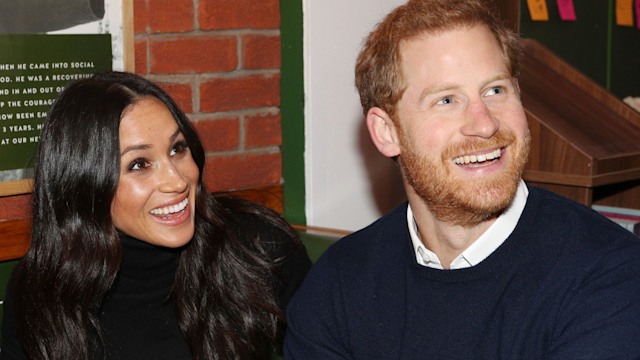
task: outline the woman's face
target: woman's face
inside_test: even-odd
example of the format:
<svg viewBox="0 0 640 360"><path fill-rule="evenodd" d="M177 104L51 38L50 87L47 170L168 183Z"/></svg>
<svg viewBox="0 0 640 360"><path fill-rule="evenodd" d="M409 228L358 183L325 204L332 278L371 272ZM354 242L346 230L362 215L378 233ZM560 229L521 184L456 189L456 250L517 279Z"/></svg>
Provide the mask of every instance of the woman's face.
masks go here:
<svg viewBox="0 0 640 360"><path fill-rule="evenodd" d="M144 97L126 109L119 128L120 146L120 175L115 197L111 206L111 214L114 225L120 231L128 235L151 244L173 248L183 246L190 241L194 233L195 200L199 174L198 168L193 159L184 137L172 115L163 103L152 97Z"/></svg>

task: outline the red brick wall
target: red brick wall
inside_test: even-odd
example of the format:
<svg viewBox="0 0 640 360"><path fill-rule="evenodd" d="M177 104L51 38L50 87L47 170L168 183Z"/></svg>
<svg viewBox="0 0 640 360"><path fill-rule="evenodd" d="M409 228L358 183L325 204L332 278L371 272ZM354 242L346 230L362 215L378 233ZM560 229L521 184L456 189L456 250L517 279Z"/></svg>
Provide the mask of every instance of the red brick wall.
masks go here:
<svg viewBox="0 0 640 360"><path fill-rule="evenodd" d="M135 56L136 72L162 85L175 99L196 125L208 155L205 177L210 190L227 190L279 184L281 180L280 127L280 34L279 1L274 0L134 0Z"/></svg>
<svg viewBox="0 0 640 360"><path fill-rule="evenodd" d="M205 174L209 190L228 190L281 184L280 85L280 24L278 0L134 0L135 58L136 72L162 85L195 123L208 156ZM28 217L29 212L29 195L0 197L0 220Z"/></svg>

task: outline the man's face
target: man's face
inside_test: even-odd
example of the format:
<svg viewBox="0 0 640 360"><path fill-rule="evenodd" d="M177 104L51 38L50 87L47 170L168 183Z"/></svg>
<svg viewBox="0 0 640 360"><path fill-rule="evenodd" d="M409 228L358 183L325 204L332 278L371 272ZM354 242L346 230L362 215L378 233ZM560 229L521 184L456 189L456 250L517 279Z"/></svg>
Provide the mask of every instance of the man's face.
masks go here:
<svg viewBox="0 0 640 360"><path fill-rule="evenodd" d="M400 148L398 160L407 183L438 220L457 225L472 226L496 216L508 206L514 195L529 151L529 132L516 81L511 77L504 57L492 33L484 25L462 28L435 34L426 34L405 42L401 48L401 71L406 90L398 103L396 112L397 136Z"/></svg>

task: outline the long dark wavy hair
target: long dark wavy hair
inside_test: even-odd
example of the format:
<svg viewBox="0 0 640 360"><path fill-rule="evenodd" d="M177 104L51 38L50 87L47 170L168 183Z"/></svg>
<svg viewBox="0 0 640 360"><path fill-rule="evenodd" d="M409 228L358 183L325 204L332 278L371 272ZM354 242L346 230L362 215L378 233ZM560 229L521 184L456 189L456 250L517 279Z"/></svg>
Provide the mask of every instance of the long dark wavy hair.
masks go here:
<svg viewBox="0 0 640 360"><path fill-rule="evenodd" d="M195 359L266 358L282 334L282 316L276 295L272 292L274 264L267 255L268 249L255 238L252 242L238 236L241 226L233 224L229 211L240 210L256 214L295 237L290 227L276 214L265 208L207 193L202 177L205 153L196 133L186 116L160 87L137 75L119 72L106 72L71 84L58 96L47 117L41 133L34 180L32 245L18 267L16 313L23 348L30 359L86 359L101 349L103 338L97 312L118 274L121 256L119 239L110 214L111 205L118 184L120 163L119 124L124 111L143 97L152 96L163 102L172 114L186 140L200 173L197 192L195 230L194 238L182 250L173 290L179 324Z"/></svg>

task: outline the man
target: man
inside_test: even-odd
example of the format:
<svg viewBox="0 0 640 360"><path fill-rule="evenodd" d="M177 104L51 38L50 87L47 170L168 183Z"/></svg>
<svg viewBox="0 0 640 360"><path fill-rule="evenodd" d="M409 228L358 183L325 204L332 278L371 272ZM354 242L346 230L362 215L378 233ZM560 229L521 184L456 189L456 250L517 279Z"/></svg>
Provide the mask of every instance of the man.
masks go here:
<svg viewBox="0 0 640 360"><path fill-rule="evenodd" d="M289 306L285 356L289 359L639 359L640 351L640 241L625 230L587 208L543 190L527 187L520 177L529 151L529 135L517 82L519 42L516 36L503 27L481 0L412 0L390 13L368 37L356 63L356 81L371 138L382 155L397 159L409 201L364 229L337 242L320 258Z"/></svg>

